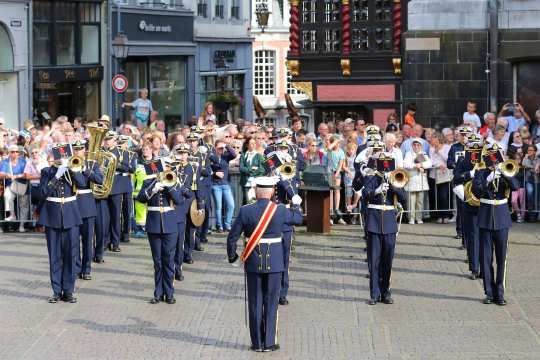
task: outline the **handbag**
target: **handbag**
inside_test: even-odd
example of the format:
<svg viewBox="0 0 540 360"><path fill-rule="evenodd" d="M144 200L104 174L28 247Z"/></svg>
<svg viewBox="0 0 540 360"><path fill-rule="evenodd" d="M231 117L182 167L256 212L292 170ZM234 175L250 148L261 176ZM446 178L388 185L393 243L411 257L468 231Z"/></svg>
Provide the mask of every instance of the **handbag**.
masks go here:
<svg viewBox="0 0 540 360"><path fill-rule="evenodd" d="M15 194L19 196L25 195L27 190L27 184L25 179L24 182L19 182L18 180L14 180L9 187L11 191ZM11 175L14 175L12 169L11 162L9 162Z"/></svg>

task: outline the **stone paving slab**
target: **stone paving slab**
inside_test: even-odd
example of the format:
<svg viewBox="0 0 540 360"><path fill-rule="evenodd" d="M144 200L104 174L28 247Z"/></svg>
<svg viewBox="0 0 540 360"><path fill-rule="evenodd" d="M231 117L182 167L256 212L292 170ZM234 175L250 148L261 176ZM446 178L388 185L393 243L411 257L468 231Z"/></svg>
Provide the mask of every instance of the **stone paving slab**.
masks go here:
<svg viewBox="0 0 540 360"><path fill-rule="evenodd" d="M149 248L146 239L133 239L119 254L107 252L104 264L94 266L93 281L77 281L78 304L49 304L45 301L50 294L48 262L44 237L36 234L0 234L0 359L263 359L436 359L540 359L540 226L532 224L517 225L512 229L509 249L507 293L508 307L482 305L482 282L468 280L464 252L459 249L452 225L403 225L397 246L392 282L395 305L368 306L369 287L363 240L358 226L336 226L328 236L306 234L302 227L297 231L291 266L290 306L280 307L278 339L282 349L272 355L248 352L249 334L244 322L244 277L240 268L229 265L225 258L225 236L211 236L205 252L195 254L195 264L184 266L186 280L175 284L177 305L148 305L153 292L153 267Z"/></svg>

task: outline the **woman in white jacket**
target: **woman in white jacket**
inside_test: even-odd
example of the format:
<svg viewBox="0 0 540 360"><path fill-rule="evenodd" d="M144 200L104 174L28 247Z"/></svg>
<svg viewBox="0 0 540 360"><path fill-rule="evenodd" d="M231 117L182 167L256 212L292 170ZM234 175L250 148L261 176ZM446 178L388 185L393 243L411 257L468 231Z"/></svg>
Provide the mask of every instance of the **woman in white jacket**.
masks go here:
<svg viewBox="0 0 540 360"><path fill-rule="evenodd" d="M410 211L409 224L415 224L415 219L418 224L422 224L422 214L424 198L424 192L429 190L428 180L427 178L428 172L426 171L432 167L432 163L428 155L423 150L423 146L421 140L416 138L412 142L412 151L407 152L404 159L404 168L409 172L409 180L405 188L409 193L409 209Z"/></svg>

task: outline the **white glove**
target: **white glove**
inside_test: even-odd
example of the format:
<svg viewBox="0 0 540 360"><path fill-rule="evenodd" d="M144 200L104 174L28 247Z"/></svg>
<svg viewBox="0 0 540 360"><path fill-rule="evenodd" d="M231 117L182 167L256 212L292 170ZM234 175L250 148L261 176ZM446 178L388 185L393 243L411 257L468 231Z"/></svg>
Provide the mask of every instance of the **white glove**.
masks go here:
<svg viewBox="0 0 540 360"><path fill-rule="evenodd" d="M384 192L388 191L389 187L389 184L385 182L386 183L382 183L375 191L375 194L380 194Z"/></svg>
<svg viewBox="0 0 540 360"><path fill-rule="evenodd" d="M60 179L66 172L68 169L66 165L63 165L59 166L55 175L56 179Z"/></svg>
<svg viewBox="0 0 540 360"><path fill-rule="evenodd" d="M464 199L464 185L458 185L453 188L453 191L458 198L463 201Z"/></svg>
<svg viewBox="0 0 540 360"><path fill-rule="evenodd" d="M390 176L390 172L385 172L384 175L385 180L388 180Z"/></svg>
<svg viewBox="0 0 540 360"><path fill-rule="evenodd" d="M487 178L487 182L492 182L500 177L500 173L496 171L492 171L488 176Z"/></svg>
<svg viewBox="0 0 540 360"><path fill-rule="evenodd" d="M475 170L474 169L469 172L471 177L474 177L475 173Z"/></svg>
<svg viewBox="0 0 540 360"><path fill-rule="evenodd" d="M297 194L293 196L291 200L293 205L300 205L302 202L302 198L298 195Z"/></svg>
<svg viewBox="0 0 540 360"><path fill-rule="evenodd" d="M153 188L152 191L154 193L156 193L160 191L164 188L163 184L160 182L156 182L156 183Z"/></svg>
<svg viewBox="0 0 540 360"><path fill-rule="evenodd" d="M205 146L201 146L200 145L199 150L201 154L206 154L208 152L208 148Z"/></svg>

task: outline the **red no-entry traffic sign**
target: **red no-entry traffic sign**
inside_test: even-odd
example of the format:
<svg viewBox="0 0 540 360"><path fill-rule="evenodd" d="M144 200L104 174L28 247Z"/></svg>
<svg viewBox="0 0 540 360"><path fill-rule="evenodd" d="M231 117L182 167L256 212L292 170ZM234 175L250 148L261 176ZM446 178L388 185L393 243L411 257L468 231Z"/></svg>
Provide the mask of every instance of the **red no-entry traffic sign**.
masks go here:
<svg viewBox="0 0 540 360"><path fill-rule="evenodd" d="M127 77L121 74L120 74L113 76L112 83L112 87L114 91L118 93L122 93L126 91L128 87L128 81Z"/></svg>

